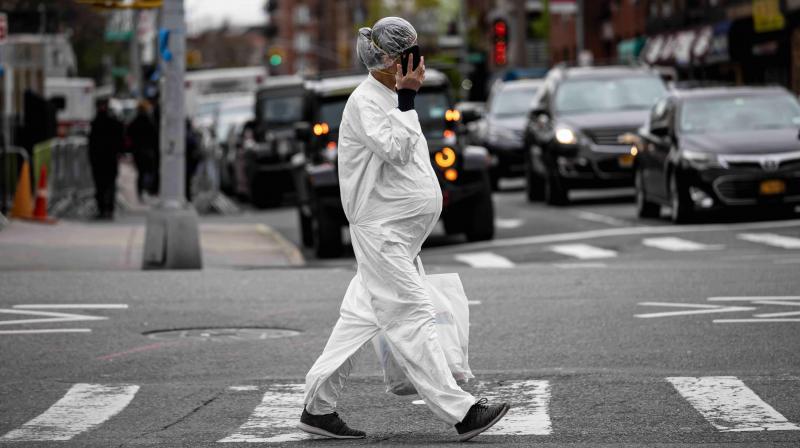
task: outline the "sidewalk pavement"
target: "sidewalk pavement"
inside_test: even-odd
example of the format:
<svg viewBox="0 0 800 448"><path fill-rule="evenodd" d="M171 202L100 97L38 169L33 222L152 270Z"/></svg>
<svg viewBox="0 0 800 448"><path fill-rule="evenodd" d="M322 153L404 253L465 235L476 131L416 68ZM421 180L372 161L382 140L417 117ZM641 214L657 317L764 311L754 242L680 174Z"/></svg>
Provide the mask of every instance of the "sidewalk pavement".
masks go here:
<svg viewBox="0 0 800 448"><path fill-rule="evenodd" d="M144 219L140 222L95 222L61 221L52 225L13 220L0 231L0 270L141 270L145 230ZM204 269L228 269L300 266L305 264L302 254L296 247L271 228L263 224L213 223L200 223L200 234Z"/></svg>

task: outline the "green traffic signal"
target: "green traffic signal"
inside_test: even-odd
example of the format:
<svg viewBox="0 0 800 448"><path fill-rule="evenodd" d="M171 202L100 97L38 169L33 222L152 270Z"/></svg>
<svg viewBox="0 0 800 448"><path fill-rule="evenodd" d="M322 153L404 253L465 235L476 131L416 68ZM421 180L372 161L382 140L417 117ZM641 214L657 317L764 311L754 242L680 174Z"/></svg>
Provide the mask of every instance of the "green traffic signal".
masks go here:
<svg viewBox="0 0 800 448"><path fill-rule="evenodd" d="M274 66L278 66L282 63L282 59L281 55L277 54L272 54L269 59L270 65Z"/></svg>

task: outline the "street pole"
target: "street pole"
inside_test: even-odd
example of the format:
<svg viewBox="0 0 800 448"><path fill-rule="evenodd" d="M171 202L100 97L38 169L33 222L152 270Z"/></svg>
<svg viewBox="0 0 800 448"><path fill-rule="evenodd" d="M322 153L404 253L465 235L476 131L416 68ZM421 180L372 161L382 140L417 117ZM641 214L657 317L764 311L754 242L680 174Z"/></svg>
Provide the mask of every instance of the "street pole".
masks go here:
<svg viewBox="0 0 800 448"><path fill-rule="evenodd" d="M131 11L132 15L132 23L131 25L132 31L129 42L129 75L131 81L129 87L131 92L136 99L142 97L141 86L141 65L140 48L138 34L140 15L140 11L135 9Z"/></svg>
<svg viewBox="0 0 800 448"><path fill-rule="evenodd" d="M576 3L576 60L580 61L583 52L585 48L584 35L584 0L577 0Z"/></svg>
<svg viewBox="0 0 800 448"><path fill-rule="evenodd" d="M470 65L468 61L469 56L468 37L468 26L467 7L466 0L460 0L459 17L459 33L461 38L460 57L460 67L461 83L458 87L459 97L462 101L467 99L470 93L464 91L464 80L468 79L468 73Z"/></svg>
<svg viewBox="0 0 800 448"><path fill-rule="evenodd" d="M162 8L163 27L161 31L166 37L166 45L161 48L161 58L162 73L160 95L160 202L148 215L143 264L143 269L202 269L197 212L184 200L185 158L185 123L184 86L186 33L183 0L164 0Z"/></svg>

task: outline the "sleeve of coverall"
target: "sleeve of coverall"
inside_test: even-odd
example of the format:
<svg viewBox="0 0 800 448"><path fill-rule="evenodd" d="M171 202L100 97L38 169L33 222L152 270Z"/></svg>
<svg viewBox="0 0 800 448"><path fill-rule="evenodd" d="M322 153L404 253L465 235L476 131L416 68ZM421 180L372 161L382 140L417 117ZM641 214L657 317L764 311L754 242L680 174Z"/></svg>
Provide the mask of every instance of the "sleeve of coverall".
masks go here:
<svg viewBox="0 0 800 448"><path fill-rule="evenodd" d="M365 139L365 146L383 160L394 165L406 165L410 160L414 148L422 134L418 116L415 110L402 112L395 107L387 113L373 102L366 99L359 108L359 119Z"/></svg>

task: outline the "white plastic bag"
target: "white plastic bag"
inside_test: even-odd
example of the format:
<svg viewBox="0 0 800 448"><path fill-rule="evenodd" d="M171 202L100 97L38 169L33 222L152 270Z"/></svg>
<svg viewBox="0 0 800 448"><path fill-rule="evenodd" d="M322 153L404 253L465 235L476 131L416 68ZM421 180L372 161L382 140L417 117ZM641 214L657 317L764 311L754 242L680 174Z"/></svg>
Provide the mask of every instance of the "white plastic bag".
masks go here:
<svg viewBox="0 0 800 448"><path fill-rule="evenodd" d="M437 334L453 377L460 384L464 384L474 377L468 363L469 327L469 314L468 301L458 273L426 275L418 257L417 262L419 270L434 307ZM373 344L384 372L384 377L387 387L387 391L396 395L411 395L417 393L413 385L406 377L393 355L384 334L382 333L373 339Z"/></svg>

